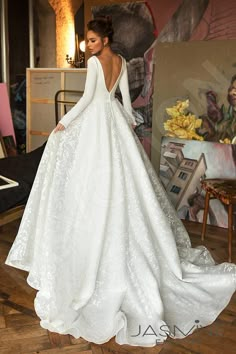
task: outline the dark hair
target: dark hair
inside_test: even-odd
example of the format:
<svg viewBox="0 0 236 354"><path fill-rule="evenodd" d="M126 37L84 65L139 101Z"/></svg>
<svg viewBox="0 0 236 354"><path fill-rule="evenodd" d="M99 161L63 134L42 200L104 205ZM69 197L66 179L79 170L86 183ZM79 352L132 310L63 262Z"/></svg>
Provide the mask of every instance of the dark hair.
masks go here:
<svg viewBox="0 0 236 354"><path fill-rule="evenodd" d="M93 20L89 21L87 25L87 29L92 31L98 34L101 38L108 37L109 41L109 43L112 43L113 39L114 30L113 30L111 18L108 16L98 16L100 17L95 17Z"/></svg>

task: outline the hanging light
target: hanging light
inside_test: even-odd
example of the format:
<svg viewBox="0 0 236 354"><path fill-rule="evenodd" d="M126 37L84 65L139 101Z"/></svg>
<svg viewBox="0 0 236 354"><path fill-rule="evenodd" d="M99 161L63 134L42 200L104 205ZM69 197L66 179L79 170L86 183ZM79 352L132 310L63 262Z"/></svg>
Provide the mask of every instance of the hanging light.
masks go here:
<svg viewBox="0 0 236 354"><path fill-rule="evenodd" d="M82 52L85 52L86 45L85 40L84 40L80 42L79 47Z"/></svg>

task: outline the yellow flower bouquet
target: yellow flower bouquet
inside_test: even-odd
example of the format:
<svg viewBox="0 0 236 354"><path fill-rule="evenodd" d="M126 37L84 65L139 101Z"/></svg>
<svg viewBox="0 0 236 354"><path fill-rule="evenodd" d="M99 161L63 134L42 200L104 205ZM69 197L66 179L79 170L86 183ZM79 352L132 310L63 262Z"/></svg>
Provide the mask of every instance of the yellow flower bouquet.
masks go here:
<svg viewBox="0 0 236 354"><path fill-rule="evenodd" d="M201 126L202 120L198 118L193 114L189 113L190 112L186 113L186 110L189 106L189 101L188 99L184 101L177 101L175 106L166 109L167 114L172 118L164 122L164 128L167 132L166 136L176 137L184 139L191 139L203 141L203 137L197 134L195 130Z"/></svg>

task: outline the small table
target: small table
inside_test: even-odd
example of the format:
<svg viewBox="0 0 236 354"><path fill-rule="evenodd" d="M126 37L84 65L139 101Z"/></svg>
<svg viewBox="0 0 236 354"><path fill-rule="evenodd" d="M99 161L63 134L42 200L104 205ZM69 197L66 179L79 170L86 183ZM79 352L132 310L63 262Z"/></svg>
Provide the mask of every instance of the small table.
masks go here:
<svg viewBox="0 0 236 354"><path fill-rule="evenodd" d="M236 179L227 179L219 178L217 179L205 179L201 181L202 188L206 191L205 203L205 207L204 211L202 231L201 238L203 242L206 230L207 217L209 208L209 202L210 198L218 199L224 204L228 206L228 261L231 262L232 260L232 245L233 223L233 207L236 203Z"/></svg>

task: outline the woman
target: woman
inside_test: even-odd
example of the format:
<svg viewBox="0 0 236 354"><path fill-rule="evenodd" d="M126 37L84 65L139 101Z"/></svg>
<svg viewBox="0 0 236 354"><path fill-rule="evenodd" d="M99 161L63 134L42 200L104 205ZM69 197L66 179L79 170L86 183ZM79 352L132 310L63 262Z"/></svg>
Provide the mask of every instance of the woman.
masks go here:
<svg viewBox="0 0 236 354"><path fill-rule="evenodd" d="M129 96L126 64L124 59L111 50L113 30L109 19L99 18L89 22L87 38L92 57L88 61L88 71L84 94L75 107L64 116L51 135L44 152L18 234L7 259L6 263L29 272L28 283L38 291L35 301L35 309L41 320L41 325L48 330L84 338L95 343L104 343L114 336L119 344L151 346L164 341L167 337L180 338L189 334L197 327L210 324L228 303L235 290L236 266L231 264L214 265L213 259L205 248L192 249L188 235L170 203L141 145L132 128L135 124ZM118 84L122 93L123 105L114 97Z"/></svg>

